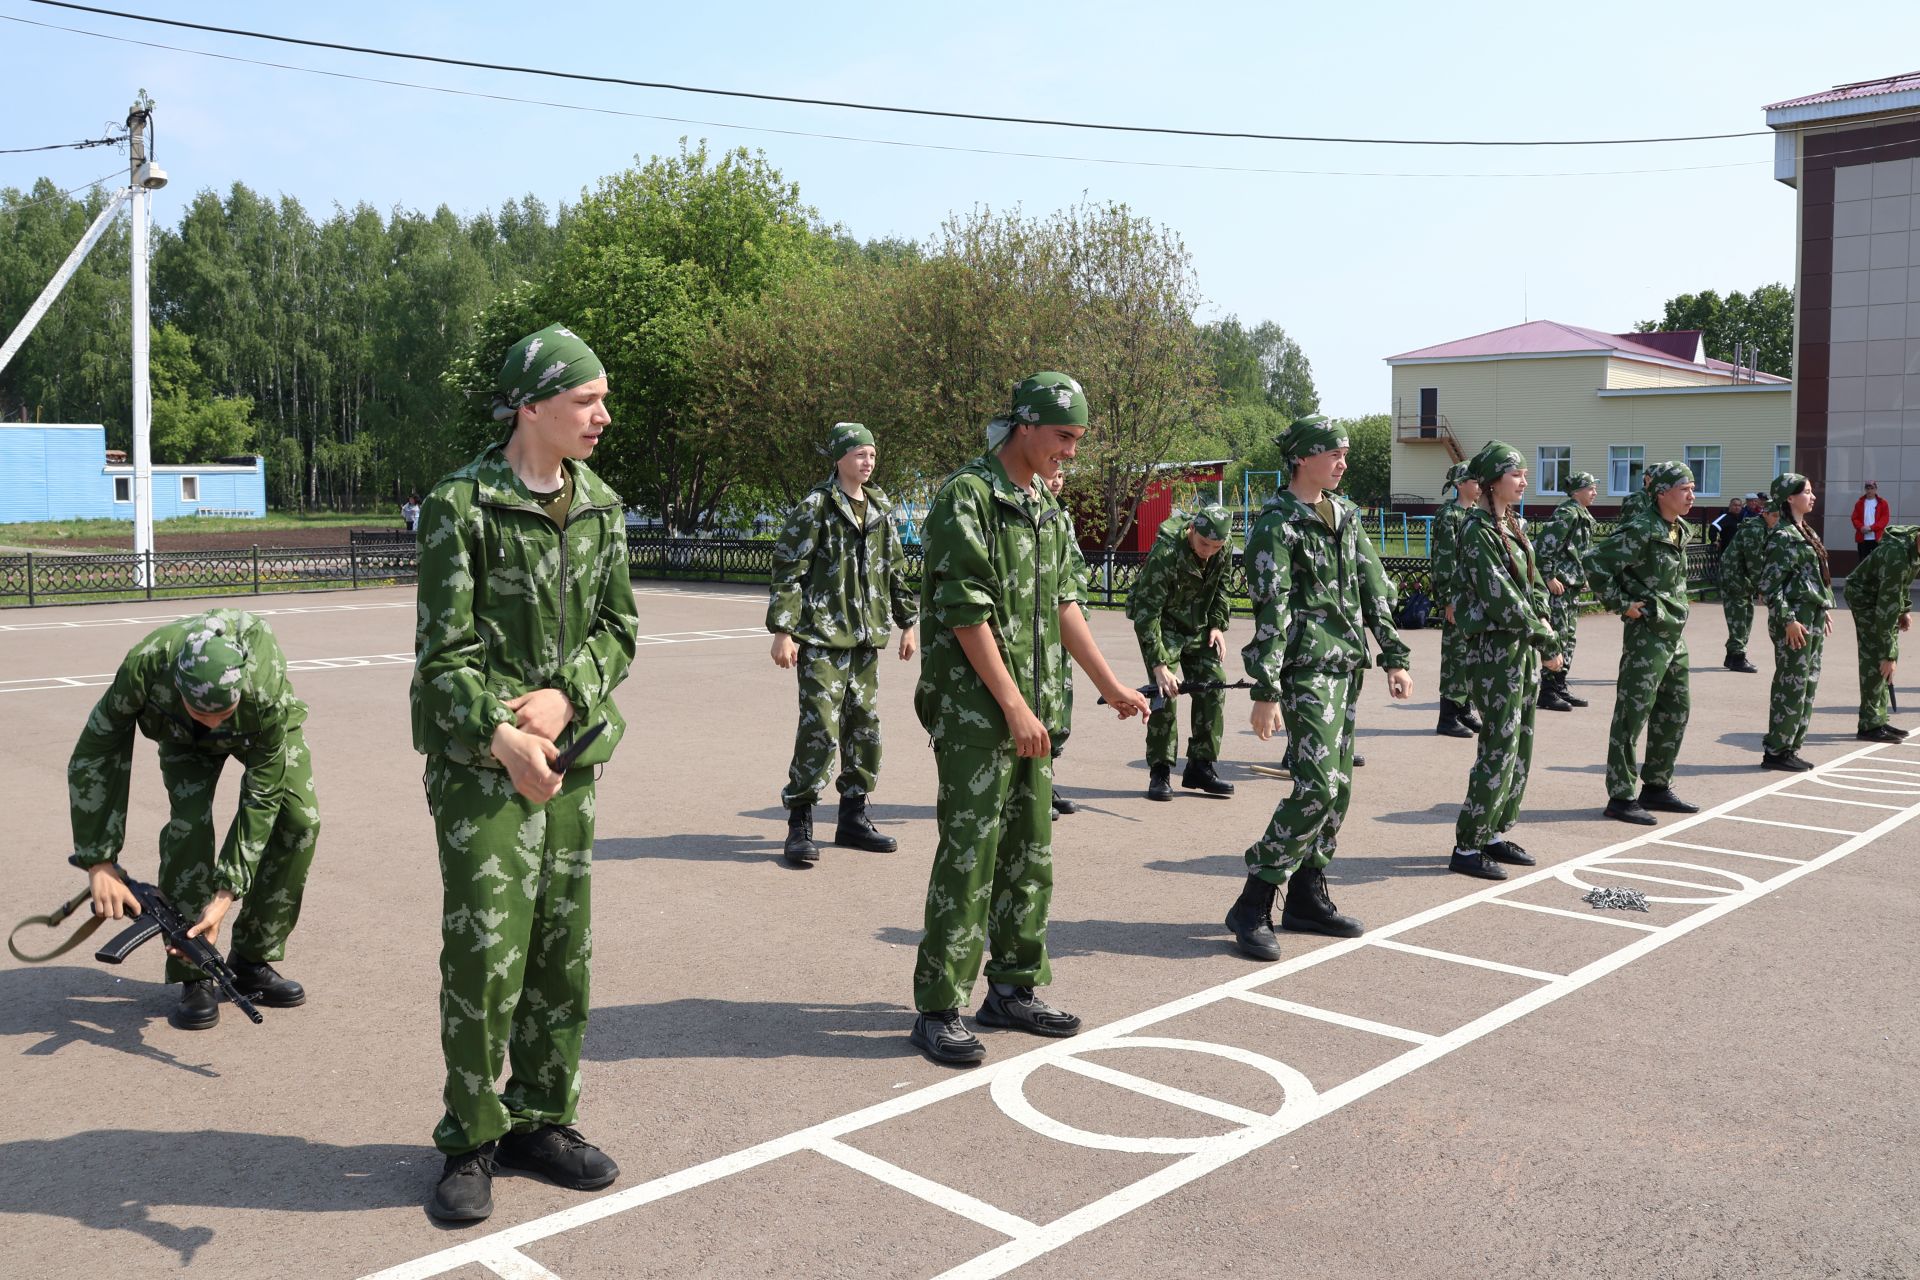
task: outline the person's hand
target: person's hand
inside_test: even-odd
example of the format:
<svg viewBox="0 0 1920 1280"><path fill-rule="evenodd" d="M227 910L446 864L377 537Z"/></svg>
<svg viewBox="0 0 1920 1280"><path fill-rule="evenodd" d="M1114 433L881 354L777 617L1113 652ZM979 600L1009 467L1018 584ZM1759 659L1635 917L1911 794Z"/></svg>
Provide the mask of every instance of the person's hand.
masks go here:
<svg viewBox="0 0 1920 1280"><path fill-rule="evenodd" d="M1049 755L1051 751L1051 740L1046 728L1023 701L1016 706L1005 710L1009 731L1015 742L1017 754L1024 758L1035 758Z"/></svg>
<svg viewBox="0 0 1920 1280"><path fill-rule="evenodd" d="M557 794L565 777L553 771L549 764L559 756L559 750L551 740L535 736L503 723L496 728L490 745L491 753L506 769L517 792L534 804L543 804Z"/></svg>
<svg viewBox="0 0 1920 1280"><path fill-rule="evenodd" d="M1412 696L1414 686L1410 674L1403 669L1388 669L1387 676L1390 697L1396 700L1406 700Z"/></svg>
<svg viewBox="0 0 1920 1280"><path fill-rule="evenodd" d="M1545 660L1544 669L1550 672L1559 672L1564 668L1565 662L1564 654L1556 654Z"/></svg>
<svg viewBox="0 0 1920 1280"><path fill-rule="evenodd" d="M505 701L504 705L516 714L515 727L521 731L551 742L555 741L568 724L575 720L575 710L565 694L556 689L538 689Z"/></svg>
<svg viewBox="0 0 1920 1280"><path fill-rule="evenodd" d="M1224 662L1226 655L1224 632L1216 628L1208 631L1208 645L1213 648L1219 658Z"/></svg>
<svg viewBox="0 0 1920 1280"><path fill-rule="evenodd" d="M189 928L187 936L191 938L204 938L209 945L217 948L221 924L235 901L235 895L229 890L221 888L206 906L197 922ZM169 946L168 951L178 958L187 958L178 950Z"/></svg>
<svg viewBox="0 0 1920 1280"><path fill-rule="evenodd" d="M138 900L111 863L97 863L88 869L94 914L116 920L131 916L138 916L141 911Z"/></svg>
<svg viewBox="0 0 1920 1280"><path fill-rule="evenodd" d="M772 642L771 657L775 665L782 669L792 669L797 661L798 647L791 635L786 633L776 633Z"/></svg>
<svg viewBox="0 0 1920 1280"><path fill-rule="evenodd" d="M1552 595L1557 597L1563 595L1565 591L1565 584L1555 576L1548 579L1547 586Z"/></svg>
<svg viewBox="0 0 1920 1280"><path fill-rule="evenodd" d="M1833 620L1831 612L1824 614L1823 623L1823 634L1829 636L1833 633Z"/></svg>
<svg viewBox="0 0 1920 1280"><path fill-rule="evenodd" d="M1645 606L1640 602L1632 602L1622 613L1622 617L1627 620L1639 620L1644 616Z"/></svg>
<svg viewBox="0 0 1920 1280"><path fill-rule="evenodd" d="M1793 650L1799 650L1805 647L1810 631L1802 624L1797 621L1789 621L1785 628L1785 636L1788 647Z"/></svg>
<svg viewBox="0 0 1920 1280"><path fill-rule="evenodd" d="M1455 625L1455 605L1449 604L1445 608L1444 615L1447 625L1451 626Z"/></svg>
<svg viewBox="0 0 1920 1280"><path fill-rule="evenodd" d="M1151 715L1151 705L1148 699L1136 689L1117 684L1113 689L1102 689L1102 695L1109 705L1113 707L1121 719L1127 719L1137 714L1145 717ZM1158 670L1165 671L1164 666Z"/></svg>
<svg viewBox="0 0 1920 1280"><path fill-rule="evenodd" d="M1152 678L1162 697L1172 701L1179 696L1179 681L1165 664L1154 666L1152 673Z"/></svg>
<svg viewBox="0 0 1920 1280"><path fill-rule="evenodd" d="M918 644L917 627L909 626L902 631L898 649L898 656L900 660L905 661L911 660L918 652ZM776 651L775 662L780 662Z"/></svg>
<svg viewBox="0 0 1920 1280"><path fill-rule="evenodd" d="M1878 665L1881 678L1890 682L1894 677L1897 663L1893 660L1881 660Z"/></svg>
<svg viewBox="0 0 1920 1280"><path fill-rule="evenodd" d="M1283 720L1278 703L1254 701L1251 705L1250 726L1260 741L1266 741L1282 728ZM1390 688L1392 679L1390 672Z"/></svg>
<svg viewBox="0 0 1920 1280"><path fill-rule="evenodd" d="M1898 618L1897 629L1900 632L1907 632L1910 628L1910 614L1904 613Z"/></svg>

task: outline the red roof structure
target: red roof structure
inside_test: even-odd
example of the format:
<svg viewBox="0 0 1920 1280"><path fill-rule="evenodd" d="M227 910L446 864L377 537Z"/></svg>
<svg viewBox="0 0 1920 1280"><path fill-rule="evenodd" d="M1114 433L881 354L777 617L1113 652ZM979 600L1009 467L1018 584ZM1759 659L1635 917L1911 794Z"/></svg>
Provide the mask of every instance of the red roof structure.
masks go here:
<svg viewBox="0 0 1920 1280"><path fill-rule="evenodd" d="M1605 355L1732 374L1736 368L1728 362L1703 357L1700 331L1671 331L1655 333L1612 334L1544 319L1386 357L1389 363L1435 361L1481 360L1520 357ZM1743 380L1784 384L1789 380L1742 367Z"/></svg>
<svg viewBox="0 0 1920 1280"><path fill-rule="evenodd" d="M1763 110L1772 111L1859 99L1920 89L1920 70L1872 80L1843 84L1822 92L1769 104Z"/></svg>

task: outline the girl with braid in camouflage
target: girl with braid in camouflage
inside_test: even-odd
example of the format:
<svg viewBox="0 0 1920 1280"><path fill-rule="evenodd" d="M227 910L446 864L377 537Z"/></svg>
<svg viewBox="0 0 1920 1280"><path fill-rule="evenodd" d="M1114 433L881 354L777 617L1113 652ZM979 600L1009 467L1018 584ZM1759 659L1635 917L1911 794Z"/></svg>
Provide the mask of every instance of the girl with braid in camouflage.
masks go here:
<svg viewBox="0 0 1920 1280"><path fill-rule="evenodd" d="M1817 497L1808 478L1788 471L1771 482L1771 505L1783 514L1762 545L1758 587L1769 608L1768 628L1776 653L1769 708L1769 726L1763 742L1762 768L1798 773L1814 767L1797 754L1809 728L1823 657L1824 637L1832 632L1831 611L1834 605L1827 551L1807 519Z"/></svg>
<svg viewBox="0 0 1920 1280"><path fill-rule="evenodd" d="M1460 530L1454 579L1456 614L1472 701L1485 718L1465 800L1458 815L1450 871L1491 880L1507 879L1501 864L1532 866L1536 859L1506 836L1517 819L1530 768L1542 670L1557 672L1564 663L1556 634L1548 619L1548 592L1527 537L1514 518L1528 480L1522 454L1502 441L1489 441L1469 463L1470 474L1481 483L1481 497Z"/></svg>

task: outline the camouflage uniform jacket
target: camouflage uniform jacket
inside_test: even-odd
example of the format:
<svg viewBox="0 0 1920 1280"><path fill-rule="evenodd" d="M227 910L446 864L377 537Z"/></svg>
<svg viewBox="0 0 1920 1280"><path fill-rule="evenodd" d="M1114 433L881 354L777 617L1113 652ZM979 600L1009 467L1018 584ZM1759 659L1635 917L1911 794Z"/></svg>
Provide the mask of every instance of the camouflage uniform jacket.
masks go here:
<svg viewBox="0 0 1920 1280"><path fill-rule="evenodd" d="M927 624L914 708L934 742L996 747L1011 740L1004 714L961 647L954 628L988 623L1012 680L1036 717L1055 735L1068 728L1069 660L1060 641L1059 610L1064 603L1083 604L1082 566L1066 511L1041 484L1027 494L1012 484L997 456L983 454L949 477L933 500L925 522L921 613Z"/></svg>
<svg viewBox="0 0 1920 1280"><path fill-rule="evenodd" d="M1545 578L1557 578L1569 591L1576 593L1588 580L1586 562L1591 553L1595 521L1590 512L1577 501L1571 498L1558 505L1542 527L1536 542L1538 569Z"/></svg>
<svg viewBox="0 0 1920 1280"><path fill-rule="evenodd" d="M1879 546L1855 567L1844 583L1844 593L1854 618L1861 658L1872 661L1898 661L1898 622L1910 612L1912 586L1920 570L1920 526L1902 525L1885 529Z"/></svg>
<svg viewBox="0 0 1920 1280"><path fill-rule="evenodd" d="M1684 519L1670 522L1661 517L1656 507L1649 506L1599 541L1588 563L1591 585L1597 597L1613 612L1622 613L1636 601L1644 606L1642 618L1661 639L1675 640L1683 633L1690 610L1685 549L1690 527Z"/></svg>
<svg viewBox="0 0 1920 1280"><path fill-rule="evenodd" d="M1720 557L1718 573L1724 596L1729 588L1751 594L1759 576L1762 550L1770 530L1764 517L1745 518Z"/></svg>
<svg viewBox="0 0 1920 1280"><path fill-rule="evenodd" d="M1430 563L1432 598L1437 609L1442 610L1456 601L1453 592L1453 576L1456 566L1459 534L1467 514L1467 508L1455 498L1445 501L1436 512L1432 532L1433 543Z"/></svg>
<svg viewBox="0 0 1920 1280"><path fill-rule="evenodd" d="M1371 666L1364 630L1372 630L1384 669L1407 669L1410 654L1391 621L1396 594L1362 525L1356 506L1342 497L1332 495L1338 528L1331 531L1316 510L1285 489L1267 501L1248 536L1245 559L1254 617L1254 638L1241 650L1254 701L1277 702L1285 671L1343 674Z"/></svg>
<svg viewBox="0 0 1920 1280"><path fill-rule="evenodd" d="M541 688L559 689L574 707L575 720L559 741L564 748L573 732L604 720L608 729L580 756L579 766L608 761L626 726L610 695L627 674L635 649L638 618L630 581L622 502L584 463L566 459L575 489L564 535L531 496L496 445L438 483L421 505L416 666L411 688L414 749L470 766L500 768L489 747L496 726L516 719L504 701Z"/></svg>
<svg viewBox="0 0 1920 1280"><path fill-rule="evenodd" d="M1190 519L1176 515L1163 523L1128 597L1127 614L1133 622L1141 653L1148 668L1174 664L1183 652L1206 641L1209 630L1227 630L1230 611L1226 580L1233 556L1226 547L1204 562L1193 551L1187 536Z"/></svg>
<svg viewBox="0 0 1920 1280"><path fill-rule="evenodd" d="M865 527L856 526L852 503L836 479L831 476L805 494L791 511L774 550L767 630L790 635L801 644L836 649L884 645L890 633L890 622L905 631L916 622L916 601L905 577L905 552L890 518L892 507L882 490L865 485Z"/></svg>
<svg viewBox="0 0 1920 1280"><path fill-rule="evenodd" d="M245 896L278 816L287 734L305 723L308 708L291 692L283 653L267 624L251 614L227 609L208 611L224 621L248 654L239 707L217 728L209 729L190 718L175 683L174 663L198 617L172 622L155 630L126 655L108 689L91 712L70 759L68 770L74 851L69 861L80 867L116 860L124 845L135 729L169 749L239 757L245 770L231 860L215 868L215 885Z"/></svg>
<svg viewBox="0 0 1920 1280"><path fill-rule="evenodd" d="M1635 489L1623 499L1615 524L1624 525L1645 512L1655 509L1653 497L1649 490L1644 485Z"/></svg>
<svg viewBox="0 0 1920 1280"><path fill-rule="evenodd" d="M1823 576L1820 555L1792 520L1784 516L1769 533L1762 547L1757 587L1769 610L1770 621L1782 626L1789 621L1798 621L1805 627L1817 629L1824 625L1826 614L1835 604L1831 588Z"/></svg>
<svg viewBox="0 0 1920 1280"><path fill-rule="evenodd" d="M1456 574L1457 622L1462 636L1504 632L1514 637L1515 643L1530 643L1546 657L1558 651L1557 639L1548 619L1548 592L1530 547L1515 536L1503 537L1491 514L1477 507L1467 514L1458 540Z"/></svg>

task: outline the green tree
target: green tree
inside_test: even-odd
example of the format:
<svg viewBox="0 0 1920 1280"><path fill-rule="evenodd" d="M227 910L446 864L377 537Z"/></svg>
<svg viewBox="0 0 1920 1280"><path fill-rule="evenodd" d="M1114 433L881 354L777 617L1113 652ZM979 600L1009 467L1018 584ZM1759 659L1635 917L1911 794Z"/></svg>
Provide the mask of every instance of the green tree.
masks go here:
<svg viewBox="0 0 1920 1280"><path fill-rule="evenodd" d="M1377 414L1336 420L1347 432L1350 443L1348 466L1341 488L1347 497L1365 507L1384 507L1389 504L1391 484L1391 449L1392 431L1391 414Z"/></svg>
<svg viewBox="0 0 1920 1280"><path fill-rule="evenodd" d="M123 448L130 444L131 394L130 257L125 217L119 215L110 226L0 377L0 417L19 416L39 421L105 424L109 446ZM28 191L0 187L0 334L11 333L110 198L97 188L77 198L64 197L54 183L42 178Z"/></svg>
<svg viewBox="0 0 1920 1280"><path fill-rule="evenodd" d="M205 462L250 451L253 442L252 401L244 397L222 397L213 394L193 355L191 338L176 327L162 324L153 327L150 344L151 450L155 463L186 463Z"/></svg>
<svg viewBox="0 0 1920 1280"><path fill-rule="evenodd" d="M1783 377L1791 376L1794 294L1790 286L1776 283L1759 286L1750 294L1735 292L1721 298L1714 290L1675 296L1666 302L1661 319L1638 322L1634 332L1700 330L1707 357L1732 362L1737 344L1742 347L1743 365Z"/></svg>

